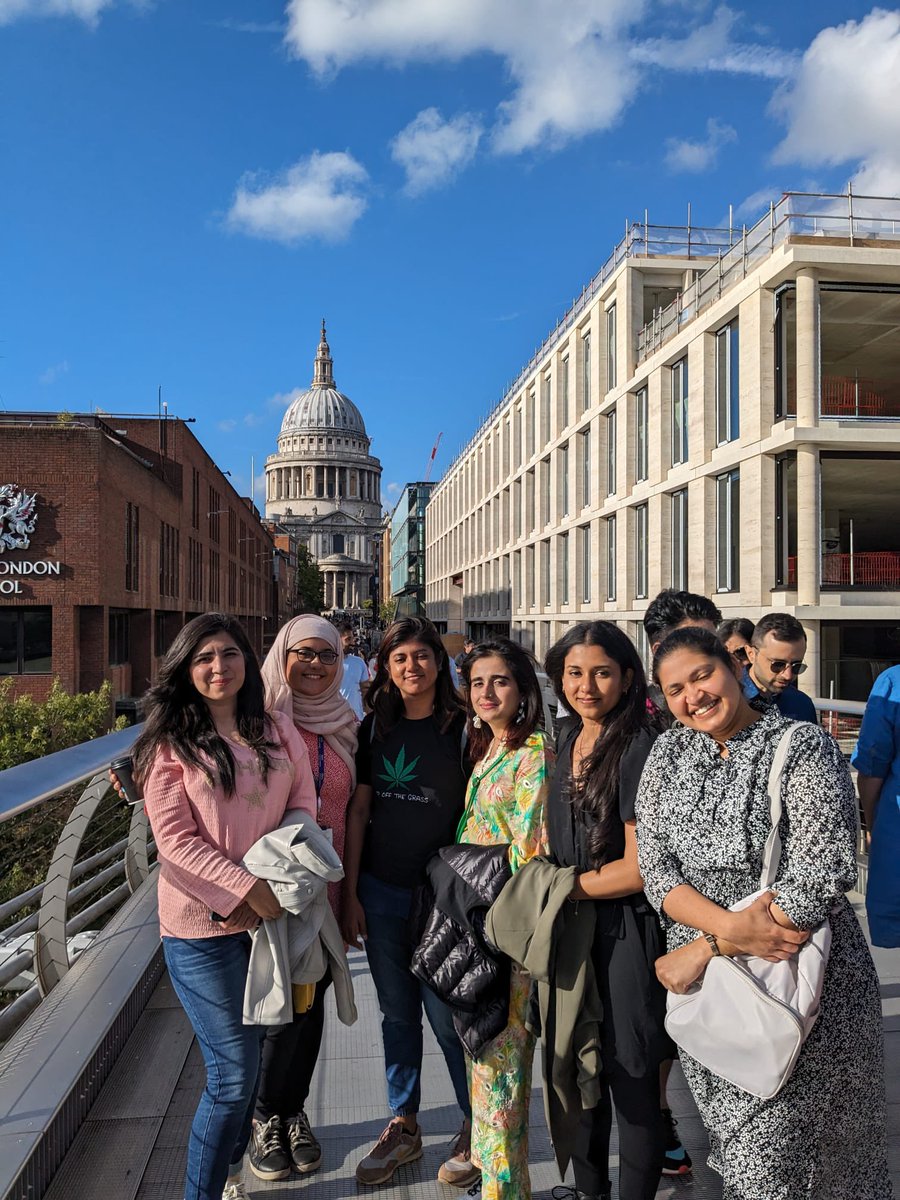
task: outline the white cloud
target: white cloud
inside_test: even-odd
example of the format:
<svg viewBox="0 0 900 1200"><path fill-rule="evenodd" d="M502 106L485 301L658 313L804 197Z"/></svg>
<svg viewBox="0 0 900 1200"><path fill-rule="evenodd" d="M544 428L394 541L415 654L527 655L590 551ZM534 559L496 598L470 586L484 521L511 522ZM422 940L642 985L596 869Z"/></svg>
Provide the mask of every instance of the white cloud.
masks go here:
<svg viewBox="0 0 900 1200"><path fill-rule="evenodd" d="M789 76L796 65L796 56L772 46L738 42L733 37L740 14L723 5L717 8L708 22L692 30L683 38L676 39L664 37L652 38L637 42L631 49L631 58L642 65L655 65L682 72L718 71L736 74L745 74L781 80Z"/></svg>
<svg viewBox="0 0 900 1200"><path fill-rule="evenodd" d="M115 0L0 0L0 25L9 24L18 19L57 17L75 17L90 25L95 25L101 12L112 5Z"/></svg>
<svg viewBox="0 0 900 1200"><path fill-rule="evenodd" d="M733 210L733 216L734 220L744 221L746 219L754 223L764 215L772 202L778 202L782 194L781 189L773 185L758 189L743 199Z"/></svg>
<svg viewBox="0 0 900 1200"><path fill-rule="evenodd" d="M612 126L648 78L647 65L680 72L719 71L782 79L791 71L796 58L768 44L739 41L735 35L742 16L723 5L707 18L698 0L690 0L685 17L688 32L681 38L647 36L644 29L655 14L651 0L569 0L563 9L556 0L370 0L286 0L287 48L324 78L353 63L379 61L397 65L415 62L457 62L469 56L491 54L501 59L512 91L499 105L490 140L495 153L513 153L544 146L553 146Z"/></svg>
<svg viewBox="0 0 900 1200"><path fill-rule="evenodd" d="M39 377L39 382L43 385L52 385L70 370L68 360L62 360L61 362L51 365L44 370Z"/></svg>
<svg viewBox="0 0 900 1200"><path fill-rule="evenodd" d="M368 178L365 168L347 152L320 153L315 150L310 156L299 161L274 178L256 174L247 174L239 184L226 220L229 229L253 236L292 245L304 240L317 238L332 242L344 239L365 210L367 201L362 193Z"/></svg>
<svg viewBox="0 0 900 1200"><path fill-rule="evenodd" d="M438 109L431 107L420 112L391 142L391 156L406 172L405 190L411 195L418 195L446 183L473 159L483 131L481 121L471 113L462 113L445 121Z"/></svg>
<svg viewBox="0 0 900 1200"><path fill-rule="evenodd" d="M737 140L737 133L733 127L714 118L707 120L706 130L707 136L702 140L696 140L669 138L666 142L665 163L671 170L681 172L703 172L714 165L720 149L725 145Z"/></svg>
<svg viewBox="0 0 900 1200"><path fill-rule="evenodd" d="M402 493L402 485L396 482L389 482L384 489L386 495L396 499Z"/></svg>
<svg viewBox="0 0 900 1200"><path fill-rule="evenodd" d="M293 389L287 393L276 393L265 402L268 410L284 413L289 405L304 392L304 389L298 387Z"/></svg>
<svg viewBox="0 0 900 1200"><path fill-rule="evenodd" d="M900 104L897 99L900 76L900 12L874 8L866 17L821 31L808 48L794 80L776 93L771 108L787 125L787 133L773 156L776 163L797 163L808 166L836 166L846 163L855 166L854 185L860 193L900 196Z"/></svg>
<svg viewBox="0 0 900 1200"><path fill-rule="evenodd" d="M237 422L233 419L226 419L218 422L217 427L221 432L228 433L233 431L237 427Z"/></svg>

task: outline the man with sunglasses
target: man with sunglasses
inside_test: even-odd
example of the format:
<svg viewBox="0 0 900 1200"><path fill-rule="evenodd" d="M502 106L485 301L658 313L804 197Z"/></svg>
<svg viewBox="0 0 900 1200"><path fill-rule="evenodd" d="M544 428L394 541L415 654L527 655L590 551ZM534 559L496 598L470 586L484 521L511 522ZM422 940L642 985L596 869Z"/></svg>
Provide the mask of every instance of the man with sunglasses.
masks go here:
<svg viewBox="0 0 900 1200"><path fill-rule="evenodd" d="M818 718L812 699L796 687L798 677L806 670L805 656L807 640L803 627L795 617L784 613L771 613L762 617L754 627L752 639L747 651L748 664L743 673L743 690L748 699L759 697L776 706L785 717L816 723Z"/></svg>

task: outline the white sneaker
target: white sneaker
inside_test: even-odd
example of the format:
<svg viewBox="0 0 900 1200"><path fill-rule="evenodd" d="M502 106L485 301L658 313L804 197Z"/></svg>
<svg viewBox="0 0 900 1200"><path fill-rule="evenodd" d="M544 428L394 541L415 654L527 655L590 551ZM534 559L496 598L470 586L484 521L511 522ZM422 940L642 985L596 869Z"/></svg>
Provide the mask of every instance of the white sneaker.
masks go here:
<svg viewBox="0 0 900 1200"><path fill-rule="evenodd" d="M238 1181L227 1181L222 1196L222 1200L250 1200L250 1196L242 1182Z"/></svg>

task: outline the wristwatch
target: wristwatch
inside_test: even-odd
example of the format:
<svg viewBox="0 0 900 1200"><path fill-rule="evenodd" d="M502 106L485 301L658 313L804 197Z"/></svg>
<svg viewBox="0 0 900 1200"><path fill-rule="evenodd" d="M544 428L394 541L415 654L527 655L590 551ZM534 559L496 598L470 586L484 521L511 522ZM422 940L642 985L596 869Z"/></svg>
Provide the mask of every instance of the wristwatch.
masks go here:
<svg viewBox="0 0 900 1200"><path fill-rule="evenodd" d="M716 938L712 933L703 933L704 938L710 946L713 956L720 956L721 952L718 945Z"/></svg>

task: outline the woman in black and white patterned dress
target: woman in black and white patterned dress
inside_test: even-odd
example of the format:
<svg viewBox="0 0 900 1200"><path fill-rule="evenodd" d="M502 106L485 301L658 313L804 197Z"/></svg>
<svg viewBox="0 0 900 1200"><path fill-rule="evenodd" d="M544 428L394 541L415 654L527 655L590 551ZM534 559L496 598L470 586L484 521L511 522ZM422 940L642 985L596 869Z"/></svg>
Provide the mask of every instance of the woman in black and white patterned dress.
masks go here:
<svg viewBox="0 0 900 1200"><path fill-rule="evenodd" d="M782 854L774 889L741 913L728 912L728 906L757 889L769 824L768 778L776 745L790 723L773 706L759 710L745 701L729 655L712 634L687 627L672 634L657 651L653 672L678 723L654 743L643 774L636 807L639 860L647 896L663 918L669 952L657 961L657 974L667 989L682 994L701 975L714 951L704 934L711 934L723 954L750 953L780 961L796 953L807 932L829 916L833 938L819 1017L784 1088L770 1101L750 1096L682 1053L682 1066L710 1137L710 1165L724 1177L723 1200L886 1200L892 1195L886 1162L883 1039L878 979L862 931L844 893L855 884L856 802L848 769L834 739L812 723L794 736L783 774Z"/></svg>

